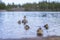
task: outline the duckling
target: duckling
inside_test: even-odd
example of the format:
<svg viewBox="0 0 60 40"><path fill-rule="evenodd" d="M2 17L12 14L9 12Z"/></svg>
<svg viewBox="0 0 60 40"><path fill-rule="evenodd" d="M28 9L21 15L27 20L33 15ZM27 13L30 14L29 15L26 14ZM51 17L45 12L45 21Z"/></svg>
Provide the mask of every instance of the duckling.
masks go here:
<svg viewBox="0 0 60 40"><path fill-rule="evenodd" d="M42 36L43 35L43 31L40 27L37 31L37 36Z"/></svg>
<svg viewBox="0 0 60 40"><path fill-rule="evenodd" d="M18 24L21 24L21 21L19 19Z"/></svg>
<svg viewBox="0 0 60 40"><path fill-rule="evenodd" d="M48 24L47 24L43 26L46 28L44 29L48 29Z"/></svg>
<svg viewBox="0 0 60 40"><path fill-rule="evenodd" d="M24 20L23 18L22 22L24 25L29 22L26 20L26 16L24 16Z"/></svg>
<svg viewBox="0 0 60 40"><path fill-rule="evenodd" d="M25 30L29 30L30 26L29 28L29 25L25 25L24 29L25 27Z"/></svg>

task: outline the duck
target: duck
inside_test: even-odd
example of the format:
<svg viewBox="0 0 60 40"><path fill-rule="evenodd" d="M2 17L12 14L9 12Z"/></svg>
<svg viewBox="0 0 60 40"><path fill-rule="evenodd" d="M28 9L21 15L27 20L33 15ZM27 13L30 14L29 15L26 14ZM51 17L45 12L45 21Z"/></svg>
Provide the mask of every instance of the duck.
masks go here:
<svg viewBox="0 0 60 40"><path fill-rule="evenodd" d="M30 29L29 25L25 25L24 29L25 27L25 30L29 30Z"/></svg>
<svg viewBox="0 0 60 40"><path fill-rule="evenodd" d="M23 18L22 22L24 25L29 22L26 20L26 16L24 16L24 20Z"/></svg>
<svg viewBox="0 0 60 40"><path fill-rule="evenodd" d="M44 29L48 29L48 24L47 24L43 26L46 28Z"/></svg>
<svg viewBox="0 0 60 40"><path fill-rule="evenodd" d="M19 19L18 24L21 24L21 21Z"/></svg>
<svg viewBox="0 0 60 40"><path fill-rule="evenodd" d="M37 31L37 36L43 36L43 31L40 27Z"/></svg>

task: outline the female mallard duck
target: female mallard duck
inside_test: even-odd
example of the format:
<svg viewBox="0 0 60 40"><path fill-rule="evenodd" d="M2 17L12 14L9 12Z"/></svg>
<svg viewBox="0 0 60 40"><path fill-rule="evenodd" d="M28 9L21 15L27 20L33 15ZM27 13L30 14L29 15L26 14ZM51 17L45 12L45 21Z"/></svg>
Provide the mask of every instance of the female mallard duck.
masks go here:
<svg viewBox="0 0 60 40"><path fill-rule="evenodd" d="M29 30L30 27L27 25L26 24L24 28L26 29L24 30Z"/></svg>
<svg viewBox="0 0 60 40"><path fill-rule="evenodd" d="M44 29L48 29L48 24L47 24L43 26L46 28Z"/></svg>
<svg viewBox="0 0 60 40"><path fill-rule="evenodd" d="M24 16L24 20L23 18L22 22L24 25L29 21L26 20L26 16Z"/></svg>
<svg viewBox="0 0 60 40"><path fill-rule="evenodd" d="M19 19L18 24L21 24L21 21Z"/></svg>
<svg viewBox="0 0 60 40"><path fill-rule="evenodd" d="M40 27L37 31L37 36L42 36L43 35L43 31Z"/></svg>

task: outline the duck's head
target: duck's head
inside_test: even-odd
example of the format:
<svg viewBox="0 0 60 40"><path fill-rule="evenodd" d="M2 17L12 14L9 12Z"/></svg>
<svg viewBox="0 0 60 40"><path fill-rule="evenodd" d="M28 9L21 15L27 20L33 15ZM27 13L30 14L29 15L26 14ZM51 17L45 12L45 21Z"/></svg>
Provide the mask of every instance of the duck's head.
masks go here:
<svg viewBox="0 0 60 40"><path fill-rule="evenodd" d="M26 16L23 17L26 18Z"/></svg>

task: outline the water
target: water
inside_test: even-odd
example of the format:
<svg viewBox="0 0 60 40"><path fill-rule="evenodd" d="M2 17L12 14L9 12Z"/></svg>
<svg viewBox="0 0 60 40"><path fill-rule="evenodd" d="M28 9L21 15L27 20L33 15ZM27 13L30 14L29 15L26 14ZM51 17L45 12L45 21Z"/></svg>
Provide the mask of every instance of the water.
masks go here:
<svg viewBox="0 0 60 40"><path fill-rule="evenodd" d="M36 33L38 32L36 32L39 27L41 27L43 30L43 35L44 37L49 36L54 36L52 35L60 36L60 31L59 33L60 29L60 12L0 12L0 38L26 38L33 37L37 37ZM26 16L28 21L27 25L31 26L30 27L30 28L27 32L24 28L24 25L22 24L18 25L20 24L16 23L20 20L22 21L22 20L24 16ZM49 25L49 29L47 30L43 27L46 23L47 24ZM47 32L48 32L48 33L47 34Z"/></svg>

